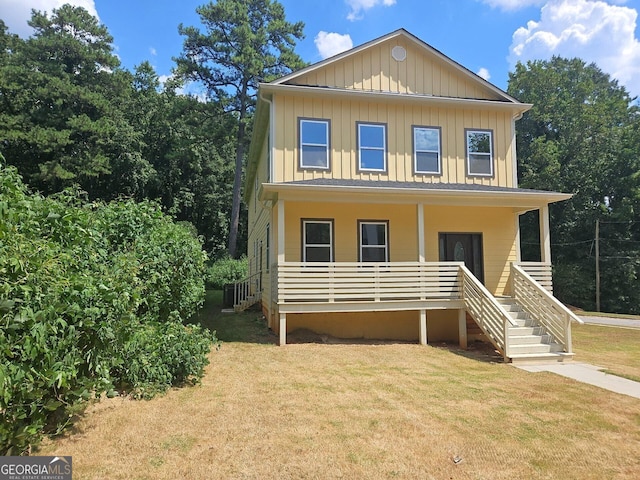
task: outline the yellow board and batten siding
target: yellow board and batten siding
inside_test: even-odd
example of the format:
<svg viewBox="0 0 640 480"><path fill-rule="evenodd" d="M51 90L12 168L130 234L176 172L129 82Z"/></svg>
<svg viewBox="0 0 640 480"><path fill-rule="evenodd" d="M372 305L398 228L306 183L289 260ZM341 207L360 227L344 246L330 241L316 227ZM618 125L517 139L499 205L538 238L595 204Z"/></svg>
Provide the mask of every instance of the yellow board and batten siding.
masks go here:
<svg viewBox="0 0 640 480"><path fill-rule="evenodd" d="M334 253L336 262L357 262L359 246L358 241L358 220L389 221L389 252L390 260L399 262L416 261L418 248L417 243L417 217L415 205L402 205L347 203L315 202L294 201L286 203L285 214L285 246L285 261L292 262L302 262L302 230L301 223L303 219L329 219L334 221Z"/></svg>
<svg viewBox="0 0 640 480"><path fill-rule="evenodd" d="M394 262L416 261L418 257L418 237L417 206L408 204L333 203L328 198L326 202L309 202L301 200L286 202L285 215L285 262L302 262L302 221L306 219L318 219L333 220L334 252L336 262L355 262L359 260L358 220L389 221L389 261ZM485 284L489 291L496 295L508 294L509 264L517 259L516 227L512 208L424 205L425 255L428 262L439 262L439 233L482 233Z"/></svg>
<svg viewBox="0 0 640 480"><path fill-rule="evenodd" d="M376 104L365 100L332 100L324 98L312 98L299 94L286 96L274 95L275 115L276 124L274 161L276 182L284 182L322 178L353 180L460 183L512 187L514 178L513 120L511 112L456 108L434 107L404 103L381 102ZM299 165L298 150L299 145L298 124L300 118L326 119L330 121L330 170L301 169ZM357 139L357 122L386 123L387 153L387 172L358 172ZM441 132L442 175L413 174L413 126L439 127ZM493 177L479 176L468 176L466 170L466 129L492 130L494 173Z"/></svg>
<svg viewBox="0 0 640 480"><path fill-rule="evenodd" d="M514 214L512 208L482 207L461 207L424 205L424 212L426 261L439 261L439 233L482 233L484 272L485 287L494 295L506 295L509 291L509 275L511 262L517 261L517 228L514 219Z"/></svg>
<svg viewBox="0 0 640 480"><path fill-rule="evenodd" d="M256 170L257 185L317 179L358 180L402 182L472 184L515 188L515 117L528 108L403 31L398 32L274 82L260 97L262 112L269 111L268 116L262 115L262 132L267 134L249 164ZM263 203L258 201L253 183L245 194L249 211L249 252L251 257L255 242L266 241L266 224L271 224L270 263L278 261L278 223L284 220L284 262L302 261L302 219L331 219L334 223L334 261L339 262L358 262L358 220L389 221L389 261L394 262L419 260L418 202L422 203L426 261L439 261L439 233L482 233L485 285L496 296L508 293L509 263L517 259L517 224L514 210L508 207L448 206L437 200L430 204L428 197L414 201L383 195L374 198L361 196L353 191L336 196L283 191ZM343 337L418 339L418 312L373 312L287 314L287 331L304 328ZM330 170L300 169L299 164L299 122L301 118L330 120ZM386 124L387 167L385 172L358 172L357 122ZM436 127L441 131L441 175L414 174L413 126ZM492 134L493 172L492 177L467 175L466 129L490 130ZM456 339L458 324L456 311L428 311L429 340ZM271 303L271 277L263 275L262 305L272 329L278 330L278 305ZM403 62L393 58L392 51L397 45L407 50ZM279 202L284 204L284 219L278 217Z"/></svg>
<svg viewBox="0 0 640 480"><path fill-rule="evenodd" d="M268 181L268 162L261 162L260 168L257 169L254 184L250 186L251 191L248 197L247 207L248 215L248 235L249 263L250 269L249 274L263 272L262 279L262 302L267 308L271 307L265 303L269 300L271 292L271 285L270 264L275 262L274 251L273 235L269 242L270 250L268 259L267 256L267 226L272 224L272 210L257 198L260 186ZM268 142L265 137L260 156L265 160L268 156ZM262 257L259 257L260 247L262 243ZM269 229L273 230L272 225ZM258 255L255 255L257 250Z"/></svg>
<svg viewBox="0 0 640 480"><path fill-rule="evenodd" d="M460 71L412 41L401 37L396 37L302 75L295 77L295 84L299 85L320 86L367 91L390 92L404 94L415 94L462 98L469 98L491 100L502 100L498 94L482 86L475 80L470 77L461 75ZM393 60L392 51L397 45L406 49L406 59L402 61Z"/></svg>
<svg viewBox="0 0 640 480"><path fill-rule="evenodd" d="M418 256L417 206L404 204L391 205L379 204L316 202L300 201L286 201L285 216L285 260L289 262L300 262L302 253L302 235L301 224L304 219L331 219L334 223L334 238L335 262L352 262L358 260L358 220L374 220L389 221L389 261L415 261ZM513 218L513 210L509 208L424 205L425 245L426 261L439 261L439 233L482 233L485 283L490 292L496 295L503 295L509 292L509 264L516 259L516 227ZM400 340L416 340L418 336L418 312L363 312L357 313L320 313L288 314L287 331L291 332L299 328L308 328L318 333L344 338L392 338ZM457 311L435 311L427 313L430 341L449 341L458 339Z"/></svg>

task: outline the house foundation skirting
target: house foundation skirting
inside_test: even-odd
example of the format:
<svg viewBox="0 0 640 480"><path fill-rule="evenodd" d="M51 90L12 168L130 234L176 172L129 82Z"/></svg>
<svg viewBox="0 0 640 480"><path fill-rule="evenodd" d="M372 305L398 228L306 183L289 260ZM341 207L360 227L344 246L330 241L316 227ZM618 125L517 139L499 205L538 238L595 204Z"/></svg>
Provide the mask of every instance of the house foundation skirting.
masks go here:
<svg viewBox="0 0 640 480"><path fill-rule="evenodd" d="M394 310L388 309L362 311L358 310L344 311L340 310L322 311L315 310L302 312L298 311L289 312L281 310L273 315L275 321L270 324L279 336L279 345L287 345L287 334L300 329L307 329L319 334L325 334L340 338L415 341L423 345L436 341L457 341L463 349L467 347L466 313L461 304L447 308L431 308Z"/></svg>

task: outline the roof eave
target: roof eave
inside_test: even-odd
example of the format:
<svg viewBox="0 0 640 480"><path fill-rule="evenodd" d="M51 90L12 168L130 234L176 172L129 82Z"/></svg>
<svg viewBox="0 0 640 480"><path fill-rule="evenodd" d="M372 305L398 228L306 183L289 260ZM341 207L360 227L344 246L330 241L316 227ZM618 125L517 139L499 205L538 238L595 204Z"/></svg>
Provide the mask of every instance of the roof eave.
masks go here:
<svg viewBox="0 0 640 480"><path fill-rule="evenodd" d="M436 96L432 95L399 93L393 92L369 91L328 87L317 87L298 85L281 85L280 84L260 84L260 90L265 93L283 93L321 97L344 98L399 102L420 102L434 106L466 108L476 108L512 111L515 118L531 109L533 105L526 103L481 99Z"/></svg>
<svg viewBox="0 0 640 480"><path fill-rule="evenodd" d="M260 191L260 199L264 201L292 197L309 194L309 200L314 201L313 196L322 195L321 201L344 201L345 196L358 196L354 201L383 203L391 201L389 197L393 197L393 203L413 203L423 201L424 203L511 207L521 211L538 208L544 205L570 199L574 195L565 193L532 191L522 189L507 191L459 190L453 189L433 190L421 188L406 188L371 186L316 185L284 183L264 183Z"/></svg>

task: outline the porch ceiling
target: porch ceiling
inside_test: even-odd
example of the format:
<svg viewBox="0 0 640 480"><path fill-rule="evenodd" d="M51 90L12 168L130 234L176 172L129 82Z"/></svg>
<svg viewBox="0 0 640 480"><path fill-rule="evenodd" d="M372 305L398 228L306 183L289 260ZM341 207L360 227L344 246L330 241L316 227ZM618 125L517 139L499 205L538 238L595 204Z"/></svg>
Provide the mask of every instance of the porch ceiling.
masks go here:
<svg viewBox="0 0 640 480"><path fill-rule="evenodd" d="M376 181L326 179L318 179L279 183L266 183L261 186L260 197L262 201L277 201L278 199L316 202L349 203L377 203L441 205L511 207L518 212L541 208L546 205L571 198L572 194L526 189L490 186L475 184L458 184Z"/></svg>

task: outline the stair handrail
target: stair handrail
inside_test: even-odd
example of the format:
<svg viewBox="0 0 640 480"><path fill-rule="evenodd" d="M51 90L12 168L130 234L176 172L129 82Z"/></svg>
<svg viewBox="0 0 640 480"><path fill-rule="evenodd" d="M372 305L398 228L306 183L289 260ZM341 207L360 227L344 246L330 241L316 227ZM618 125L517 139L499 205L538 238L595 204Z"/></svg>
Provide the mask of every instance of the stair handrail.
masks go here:
<svg viewBox="0 0 640 480"><path fill-rule="evenodd" d="M579 324L584 324L584 322L526 272L523 268L512 262L512 285L514 298L534 319L544 326L548 333L558 342L563 344L564 348L567 353L572 353L571 319L575 321ZM533 289L537 297L525 291L518 283L518 279L524 279L526 286ZM549 315L541 314L536 312L539 304L548 311L556 313ZM562 319L561 324L558 320L558 312Z"/></svg>
<svg viewBox="0 0 640 480"><path fill-rule="evenodd" d="M499 349L505 358L509 358L509 326L517 327L518 325L507 311L467 267L463 263L459 266L463 276L462 286L463 292L463 297L467 310L473 315L477 313L470 307L472 306L468 298L465 280L471 283L476 290L480 291L483 300L489 303L490 307L498 312L502 320L502 331L497 331L491 328L491 323L486 322L484 318L477 318L476 322L494 345ZM496 341L499 337L501 342Z"/></svg>
<svg viewBox="0 0 640 480"><path fill-rule="evenodd" d="M584 324L584 321L581 319L541 285L519 265L516 263L512 263L512 268L526 279L527 279L536 290L549 301L560 309L570 318L579 324ZM514 296L515 294L515 287L514 285Z"/></svg>
<svg viewBox="0 0 640 480"><path fill-rule="evenodd" d="M258 271L248 276L234 284L234 306L239 305L251 296L260 292L259 278L262 272Z"/></svg>

